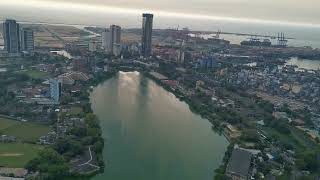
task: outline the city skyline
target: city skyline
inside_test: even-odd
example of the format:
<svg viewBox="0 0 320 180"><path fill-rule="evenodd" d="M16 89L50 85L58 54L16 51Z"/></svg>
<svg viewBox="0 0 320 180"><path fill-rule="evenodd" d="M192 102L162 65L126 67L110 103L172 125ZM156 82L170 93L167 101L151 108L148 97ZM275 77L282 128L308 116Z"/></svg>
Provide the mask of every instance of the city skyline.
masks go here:
<svg viewBox="0 0 320 180"><path fill-rule="evenodd" d="M145 2L144 0L137 0L129 1L123 0L114 2L109 0L96 0L89 4L84 1L74 1L64 2L60 0L31 0L27 2L21 0L2 1L0 4L4 12L9 9L14 8L17 10L21 8L44 10L44 9L48 10L52 13L67 12L71 14L78 13L77 11L81 11L81 13L121 13L133 15L137 15L146 12L155 14L156 16L165 17L173 17L193 19L221 20L228 21L234 21L256 23L264 23L279 24L296 25L319 26L320 22L318 18L319 13L316 8L320 6L320 2L311 2L312 0L301 2L297 0L292 1L284 0L280 2L276 2L275 0L268 1L264 0L255 1L245 0L228 0L223 2L203 0L187 4L177 0L170 2L170 7L168 1ZM25 18L37 15L32 13Z"/></svg>

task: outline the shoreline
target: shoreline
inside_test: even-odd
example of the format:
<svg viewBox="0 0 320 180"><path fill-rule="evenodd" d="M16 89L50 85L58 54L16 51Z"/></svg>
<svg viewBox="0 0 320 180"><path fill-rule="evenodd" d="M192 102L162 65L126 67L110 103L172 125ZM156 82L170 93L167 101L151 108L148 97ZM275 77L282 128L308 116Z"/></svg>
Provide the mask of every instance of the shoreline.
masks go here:
<svg viewBox="0 0 320 180"><path fill-rule="evenodd" d="M99 85L100 84L114 77L118 72L105 73L105 72L101 75L103 76L95 77L94 77L92 82L90 82L86 90L88 93L88 105L90 106L90 110L94 116L95 116L98 121L99 127L100 132L101 132L99 137L102 139L103 143L103 148L99 154L97 154L97 156L103 158L101 159L97 159L99 164L101 163L104 166L100 166L99 169L96 170L84 176L80 175L79 177L89 178L90 179L104 172L105 163L103 155L103 151L105 147L104 144L105 140L102 136L102 130L100 125L100 121L93 111L91 104L90 96L93 89ZM90 153L91 155L91 151L90 149ZM92 146L88 147L91 148L91 147Z"/></svg>

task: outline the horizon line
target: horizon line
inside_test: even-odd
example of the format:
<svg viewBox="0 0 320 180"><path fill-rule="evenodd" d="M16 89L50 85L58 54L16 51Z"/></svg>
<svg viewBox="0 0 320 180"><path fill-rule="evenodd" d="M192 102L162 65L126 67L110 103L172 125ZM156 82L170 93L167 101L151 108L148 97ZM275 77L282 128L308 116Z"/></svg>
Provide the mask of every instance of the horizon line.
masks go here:
<svg viewBox="0 0 320 180"><path fill-rule="evenodd" d="M202 14L198 14L179 12L174 12L159 10L144 9L130 8L126 8L115 6L99 5L95 5L84 3L57 2L50 0L45 2L38 0L29 0L26 2L23 0L12 0L9 2L0 2L0 4L10 6L17 5L30 7L37 8L52 8L56 10L60 10L65 9L60 7L68 7L67 9L71 11L76 9L102 13L105 14L107 9L109 14L115 14L115 13L119 14L123 12L127 14L133 14L137 15L145 13L151 13L159 17L174 17L186 19L194 19L211 20L224 21L245 23L258 24L281 25L294 26L315 27L320 28L320 24L308 23L296 22L284 21L268 20L252 18L239 18L222 16L218 16Z"/></svg>

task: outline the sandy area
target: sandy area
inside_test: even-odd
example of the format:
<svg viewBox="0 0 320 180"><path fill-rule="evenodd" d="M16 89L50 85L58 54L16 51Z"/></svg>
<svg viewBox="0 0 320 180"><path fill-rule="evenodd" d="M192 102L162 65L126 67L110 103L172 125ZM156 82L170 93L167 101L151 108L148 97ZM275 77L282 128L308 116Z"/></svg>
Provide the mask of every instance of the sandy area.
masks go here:
<svg viewBox="0 0 320 180"><path fill-rule="evenodd" d="M22 156L25 154L13 153L2 153L4 154L0 154L0 157L13 157Z"/></svg>

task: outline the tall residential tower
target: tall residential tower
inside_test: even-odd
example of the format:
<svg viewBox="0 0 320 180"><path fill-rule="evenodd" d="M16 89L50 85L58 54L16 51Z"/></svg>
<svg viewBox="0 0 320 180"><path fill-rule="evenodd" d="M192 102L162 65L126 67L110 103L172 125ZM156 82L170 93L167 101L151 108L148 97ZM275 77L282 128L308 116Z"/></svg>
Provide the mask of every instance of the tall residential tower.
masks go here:
<svg viewBox="0 0 320 180"><path fill-rule="evenodd" d="M106 51L114 55L118 55L119 50L120 52L121 44L121 27L116 25L111 25L109 31L109 32L105 29L102 34L102 45Z"/></svg>
<svg viewBox="0 0 320 180"><path fill-rule="evenodd" d="M34 33L32 29L28 28L23 28L21 31L21 51L25 51L31 53L34 51Z"/></svg>
<svg viewBox="0 0 320 180"><path fill-rule="evenodd" d="M109 44L111 51L112 54L118 56L116 55L120 55L116 52L120 51L121 35L121 27L116 25L111 25L110 28L110 46Z"/></svg>
<svg viewBox="0 0 320 180"><path fill-rule="evenodd" d="M109 39L109 30L106 28L105 28L102 33L102 48L107 52L109 52L108 47L109 49L109 45L108 45L110 40Z"/></svg>
<svg viewBox="0 0 320 180"><path fill-rule="evenodd" d="M143 14L142 34L142 46L141 55L146 58L151 56L152 48L152 37L153 19L153 14Z"/></svg>
<svg viewBox="0 0 320 180"><path fill-rule="evenodd" d="M7 19L3 24L3 30L4 42L5 50L9 53L19 53L20 51L20 35L19 24L14 20Z"/></svg>

